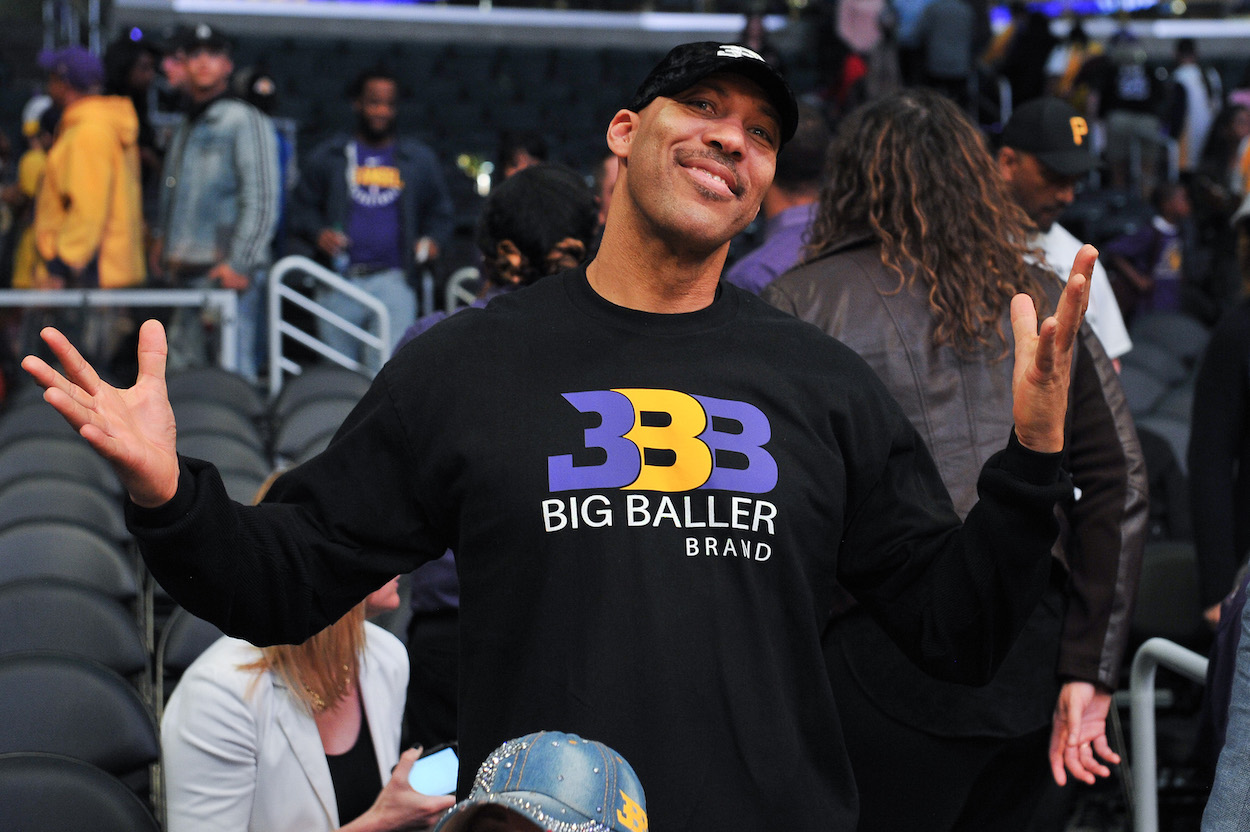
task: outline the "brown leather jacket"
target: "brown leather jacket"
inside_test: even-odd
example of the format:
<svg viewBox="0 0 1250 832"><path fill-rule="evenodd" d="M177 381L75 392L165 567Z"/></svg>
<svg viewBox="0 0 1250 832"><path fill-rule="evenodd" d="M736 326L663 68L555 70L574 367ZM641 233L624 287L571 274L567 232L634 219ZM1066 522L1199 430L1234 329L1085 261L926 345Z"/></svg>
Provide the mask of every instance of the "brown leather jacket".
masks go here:
<svg viewBox="0 0 1250 832"><path fill-rule="evenodd" d="M934 347L930 315L924 291L909 287L898 292L898 275L882 264L879 247L871 237L857 237L830 248L817 259L782 276L762 292L765 300L815 325L852 347L874 368L928 444L958 512L965 516L976 501L976 481L984 461L1004 446L1012 428L1011 387L1013 338L1007 309L1002 323L1006 352L994 348L974 357L960 356L952 347ZM1053 554L1063 566L1065 606L1055 679L1077 679L1115 689L1125 652L1146 532L1148 500L1146 471L1136 433L1114 368L1089 328L1083 325L1076 352L1068 413L1065 462L1080 496L1070 504L1058 508L1063 528ZM1052 311L1061 289L1056 279L1049 294Z"/></svg>

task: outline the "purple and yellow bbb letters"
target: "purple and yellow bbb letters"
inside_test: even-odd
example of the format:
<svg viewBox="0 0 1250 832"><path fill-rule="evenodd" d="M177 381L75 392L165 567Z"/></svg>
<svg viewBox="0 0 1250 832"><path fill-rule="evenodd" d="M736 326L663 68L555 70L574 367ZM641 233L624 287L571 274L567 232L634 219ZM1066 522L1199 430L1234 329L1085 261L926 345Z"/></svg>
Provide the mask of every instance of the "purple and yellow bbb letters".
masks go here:
<svg viewBox="0 0 1250 832"><path fill-rule="evenodd" d="M598 448L606 454L606 461L595 465L574 465L572 454L548 456L549 487L551 492L581 489L618 489L678 492L700 489L715 489L761 494L773 490L779 473L773 456L763 447L771 439L771 425L762 411L748 403L663 389L626 388L562 394L579 412L599 415L600 425L584 430L585 448ZM661 465L647 462L645 450L662 451L673 463ZM723 463L729 459L745 461L745 467L728 467ZM735 432L716 428L728 423L741 429ZM651 416L644 425L644 414Z"/></svg>

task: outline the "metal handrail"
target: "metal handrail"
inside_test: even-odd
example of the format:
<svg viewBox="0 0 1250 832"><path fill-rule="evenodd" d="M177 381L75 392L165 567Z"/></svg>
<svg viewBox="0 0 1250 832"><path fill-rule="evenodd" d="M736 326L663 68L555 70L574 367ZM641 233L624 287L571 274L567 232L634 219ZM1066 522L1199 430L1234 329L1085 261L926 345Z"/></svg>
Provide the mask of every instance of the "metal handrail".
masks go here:
<svg viewBox="0 0 1250 832"><path fill-rule="evenodd" d="M1133 829L1137 832L1158 832L1157 769L1155 722L1155 677L1158 666L1162 665L1195 682L1205 683L1208 659L1169 640L1156 637L1148 640L1137 650L1132 661L1130 679L1130 699L1133 751L1132 781L1134 786Z"/></svg>
<svg viewBox="0 0 1250 832"><path fill-rule="evenodd" d="M116 288L112 289L8 289L0 290L0 307L37 307L95 308L114 307L207 307L218 310L221 330L219 361L221 367L233 371L238 370L238 354L237 319L238 293L233 290L217 288L193 289L142 289Z"/></svg>
<svg viewBox="0 0 1250 832"><path fill-rule="evenodd" d="M355 371L376 375L389 356L391 323L389 310L383 302L332 271L304 256L292 255L280 259L270 270L268 306L270 358L269 395L275 399L281 390L284 375L299 375L303 368L282 353L284 335L337 364ZM374 312L376 331L371 332L356 326L284 282L293 273L309 277L319 284L347 296ZM367 348L365 362L358 361L334 349L281 317L282 303L287 300L359 341Z"/></svg>

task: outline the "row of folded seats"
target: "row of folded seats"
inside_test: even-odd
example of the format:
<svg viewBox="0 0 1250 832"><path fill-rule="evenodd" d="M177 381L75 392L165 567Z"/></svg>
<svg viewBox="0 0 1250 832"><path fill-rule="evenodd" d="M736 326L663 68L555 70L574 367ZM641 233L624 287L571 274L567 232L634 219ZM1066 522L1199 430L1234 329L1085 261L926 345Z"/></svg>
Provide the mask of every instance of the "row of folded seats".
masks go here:
<svg viewBox="0 0 1250 832"><path fill-rule="evenodd" d="M100 832L133 832L160 828L164 813L158 723L175 682L197 656L222 634L175 605L146 571L125 525L123 490L114 473L35 392L23 390L11 397L0 420L0 674L0 829L66 831L89 825ZM179 451L217 464L233 498L249 503L272 470L295 465L324 446L368 385L368 380L347 371L313 369L295 378L272 404L242 378L218 369L200 369L169 378L169 389L179 429Z"/></svg>

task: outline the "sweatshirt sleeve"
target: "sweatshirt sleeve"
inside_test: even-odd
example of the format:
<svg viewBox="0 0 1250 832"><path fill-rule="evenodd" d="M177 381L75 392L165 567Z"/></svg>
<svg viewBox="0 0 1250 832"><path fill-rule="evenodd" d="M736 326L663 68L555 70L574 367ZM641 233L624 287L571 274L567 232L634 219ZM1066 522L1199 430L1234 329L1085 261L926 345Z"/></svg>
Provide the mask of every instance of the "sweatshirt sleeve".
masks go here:
<svg viewBox="0 0 1250 832"><path fill-rule="evenodd" d="M1111 362L1088 327L1083 327L1078 341L1070 404L1066 463L1079 496L1065 511L1071 531L1065 546L1069 571L1069 586L1057 672L1060 678L1088 681L1114 691L1127 644L1148 523L1148 486L1144 459L1123 392Z"/></svg>
<svg viewBox="0 0 1250 832"><path fill-rule="evenodd" d="M978 481L979 498L961 526L928 449L902 413L885 405L861 415L889 427L884 460L875 459L881 452L859 453L860 461L848 471L850 501L839 558L838 579L912 661L935 678L968 684L985 684L1001 662L1047 586L1052 547L1058 531L1053 505L1071 494L1071 484L1060 468L1060 454L1039 454L1022 447L1012 433L1006 448L986 461ZM855 446L863 450L867 433L880 429L865 427L863 437L847 437Z"/></svg>
<svg viewBox="0 0 1250 832"><path fill-rule="evenodd" d="M448 548L442 532L424 511L417 496L410 445L389 391L385 369L321 455L279 477L260 506L243 506L228 499L218 471L206 462L183 457L178 492L168 504L151 510L128 504L127 521L156 580L189 611L216 624L224 631L258 645L299 642L333 622L369 593L390 579L442 554Z"/></svg>

